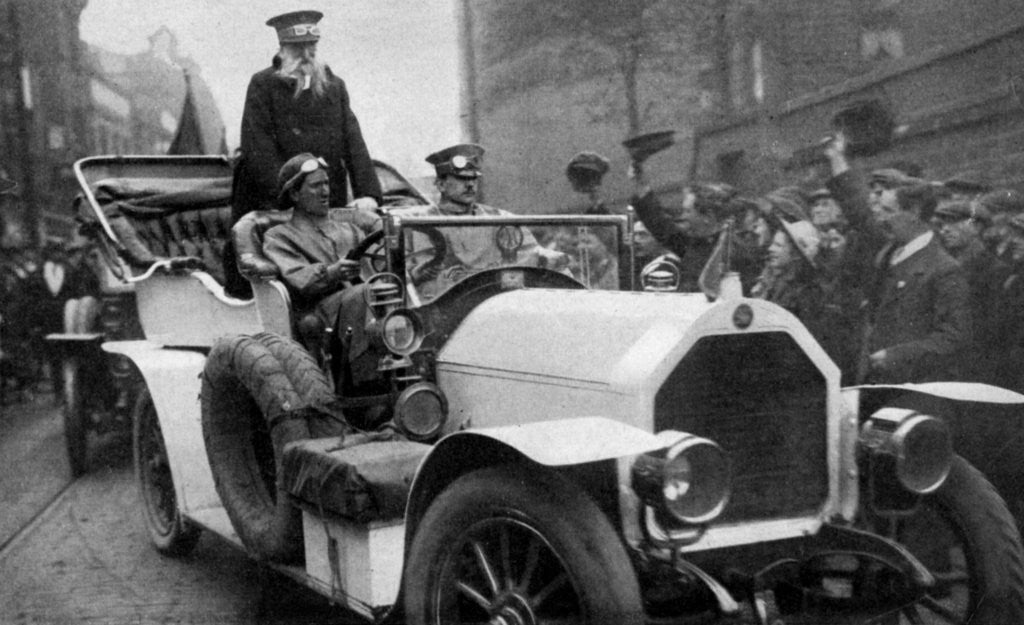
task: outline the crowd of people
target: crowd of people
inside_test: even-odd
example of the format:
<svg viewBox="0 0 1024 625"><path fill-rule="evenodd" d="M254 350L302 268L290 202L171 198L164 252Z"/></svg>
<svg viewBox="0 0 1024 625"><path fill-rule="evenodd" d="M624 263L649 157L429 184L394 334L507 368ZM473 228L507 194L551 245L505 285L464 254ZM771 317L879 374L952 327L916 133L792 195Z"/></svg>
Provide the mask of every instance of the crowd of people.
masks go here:
<svg viewBox="0 0 1024 625"><path fill-rule="evenodd" d="M927 180L919 166L903 162L865 172L848 158L846 138L839 132L822 144L825 161L820 183L809 188L788 185L754 198L726 184L693 184L687 187L680 207L663 207L642 171L631 172L636 188L631 203L637 218L636 247L638 268L649 262L672 262L679 276L679 291L708 291L701 278L724 237L729 240L729 269L738 273L745 295L777 303L798 317L842 370L844 384L975 380L1024 392L1024 378L1016 370L1024 345L1024 196L1010 188L993 188L961 176L943 181Z"/></svg>
<svg viewBox="0 0 1024 625"><path fill-rule="evenodd" d="M637 216L635 238L638 270L651 261L672 264L678 291L708 291L706 267L727 240L728 268L738 273L744 294L776 303L798 316L842 370L844 384L968 380L1024 390L1013 366L1023 345L1024 277L1024 198L1012 189L990 189L974 181L955 178L941 182L926 180L920 167L906 162L864 173L848 160L844 134L838 133L823 146L828 170L814 189L787 185L753 198L726 184L690 184L679 207L664 208L640 167L630 169L635 187L631 204ZM235 221L250 213L308 204L288 227L297 228L303 214L320 215L333 198L352 196L349 207L371 215L383 198L343 81L316 57L321 12L295 11L269 19L280 46L270 67L253 75L246 96L232 202ZM0 263L4 377L20 389L56 366L41 360L40 336L62 329L64 301L87 294L93 285L79 249L53 246L39 259L25 246L8 246ZM465 143L427 157L438 173L439 214L503 214L476 202L481 147ZM308 274L314 286L326 280L345 284L357 265L339 257L365 235L362 231L336 242L315 224L304 230L332 241L323 258L309 256L301 240L266 250L302 302L307 293L292 278ZM601 183L611 164L595 152L582 152L569 161L565 175L585 204L578 212L597 215L613 212L602 196ZM226 276L228 293L247 298L248 284L235 269ZM334 312L320 315L318 328L333 323ZM417 280L437 279L426 270Z"/></svg>
<svg viewBox="0 0 1024 625"><path fill-rule="evenodd" d="M30 246L20 236L7 236L0 251L0 402L7 403L29 398L42 382L49 381L55 388L59 383L61 367L58 353L46 347L46 334L64 332L73 329L83 330L94 322L75 317L87 309L96 315L99 291L97 274L90 259L88 244L78 239L72 243L52 242L41 249ZM86 299L93 301L91 306L69 306L69 302L80 302Z"/></svg>

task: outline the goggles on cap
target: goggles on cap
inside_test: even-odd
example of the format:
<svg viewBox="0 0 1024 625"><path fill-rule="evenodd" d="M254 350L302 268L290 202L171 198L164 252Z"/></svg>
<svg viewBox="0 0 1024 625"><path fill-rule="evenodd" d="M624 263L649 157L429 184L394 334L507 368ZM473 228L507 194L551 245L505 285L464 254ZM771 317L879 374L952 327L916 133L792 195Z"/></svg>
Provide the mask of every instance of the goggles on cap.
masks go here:
<svg viewBox="0 0 1024 625"><path fill-rule="evenodd" d="M319 37L320 33L319 26L314 24L308 25L296 25L284 28L279 31L279 36L283 38L288 37L299 37L309 35Z"/></svg>
<svg viewBox="0 0 1024 625"><path fill-rule="evenodd" d="M283 190L289 190L296 184L301 177L310 174L319 169L329 170L327 162L321 157L309 158L301 164L299 171L287 181L283 187Z"/></svg>
<svg viewBox="0 0 1024 625"><path fill-rule="evenodd" d="M308 174L313 172L320 168L328 169L328 163L321 157L316 157L304 161L300 167L300 173Z"/></svg>

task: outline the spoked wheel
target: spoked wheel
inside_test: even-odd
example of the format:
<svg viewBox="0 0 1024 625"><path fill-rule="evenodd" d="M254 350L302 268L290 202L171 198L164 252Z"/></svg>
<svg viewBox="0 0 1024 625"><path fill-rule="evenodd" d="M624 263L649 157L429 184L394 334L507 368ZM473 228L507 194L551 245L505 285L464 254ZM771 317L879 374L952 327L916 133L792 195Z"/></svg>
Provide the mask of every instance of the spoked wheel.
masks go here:
<svg viewBox="0 0 1024 625"><path fill-rule="evenodd" d="M902 544L930 570L937 580L935 587L917 601L872 622L880 623L981 625L986 624L1024 623L1024 574L1020 538L1013 519L1002 500L988 481L966 461L957 456L947 482L934 494L924 497L917 513L891 524L889 535Z"/></svg>
<svg viewBox="0 0 1024 625"><path fill-rule="evenodd" d="M62 362L63 396L63 417L66 449L72 477L80 477L86 473L88 466L89 417L84 396L81 361L76 358L67 358Z"/></svg>
<svg viewBox="0 0 1024 625"><path fill-rule="evenodd" d="M133 443L135 475L143 505L143 514L152 541L159 552L169 555L186 555L195 547L200 535L200 529L184 519L178 508L172 474L158 417L148 390L142 390L133 409Z"/></svg>
<svg viewBox="0 0 1024 625"><path fill-rule="evenodd" d="M415 534L405 575L406 611L407 622L441 624L480 623L530 625L540 623L640 623L643 616L637 580L626 552L607 519L592 501L558 478L499 468L480 471L458 479L430 506Z"/></svg>

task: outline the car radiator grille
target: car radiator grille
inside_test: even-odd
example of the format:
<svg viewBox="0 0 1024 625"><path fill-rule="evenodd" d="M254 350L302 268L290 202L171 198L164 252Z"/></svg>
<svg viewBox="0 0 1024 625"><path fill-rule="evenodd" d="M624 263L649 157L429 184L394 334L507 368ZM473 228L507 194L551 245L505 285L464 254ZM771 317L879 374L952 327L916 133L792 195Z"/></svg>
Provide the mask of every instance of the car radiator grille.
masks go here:
<svg viewBox="0 0 1024 625"><path fill-rule="evenodd" d="M823 505L828 493L826 384L823 376L789 335L780 332L706 337L698 341L661 387L656 399L655 430L674 429L710 438L727 450L733 465L733 489L729 504L718 522L738 522L812 514Z"/></svg>

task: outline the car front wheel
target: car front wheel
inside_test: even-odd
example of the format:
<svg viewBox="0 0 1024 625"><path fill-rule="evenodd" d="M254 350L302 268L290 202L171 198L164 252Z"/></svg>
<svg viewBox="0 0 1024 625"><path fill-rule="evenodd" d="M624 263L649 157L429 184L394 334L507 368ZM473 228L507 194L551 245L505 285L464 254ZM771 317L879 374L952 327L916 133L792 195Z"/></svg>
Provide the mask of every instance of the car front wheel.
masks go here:
<svg viewBox="0 0 1024 625"><path fill-rule="evenodd" d="M409 623L451 624L466 623L638 623L644 621L637 578L622 543L606 517L588 497L557 476L499 466L470 473L453 482L430 506L415 533L405 574L405 611Z"/></svg>
<svg viewBox="0 0 1024 625"><path fill-rule="evenodd" d="M934 493L923 498L916 512L889 524L889 536L904 546L926 566L936 578L936 587L917 601L904 606L882 623L931 623L973 625L1024 623L1024 567L1020 537L1014 521L1003 500L980 472L958 456L944 485Z"/></svg>

